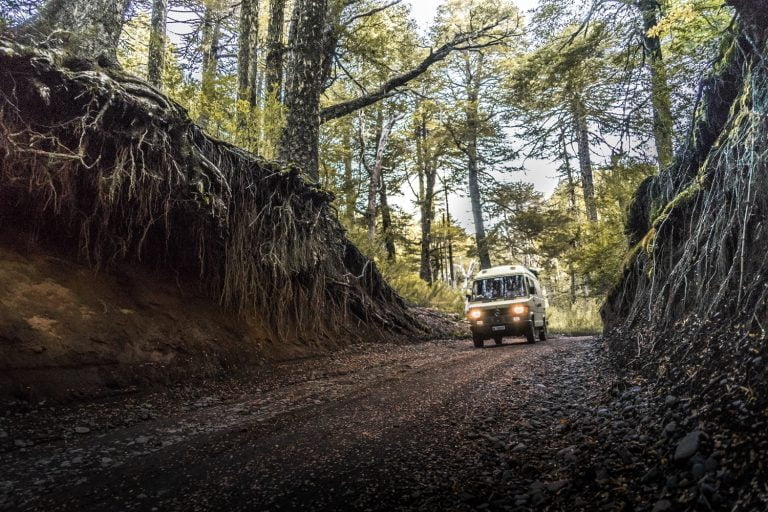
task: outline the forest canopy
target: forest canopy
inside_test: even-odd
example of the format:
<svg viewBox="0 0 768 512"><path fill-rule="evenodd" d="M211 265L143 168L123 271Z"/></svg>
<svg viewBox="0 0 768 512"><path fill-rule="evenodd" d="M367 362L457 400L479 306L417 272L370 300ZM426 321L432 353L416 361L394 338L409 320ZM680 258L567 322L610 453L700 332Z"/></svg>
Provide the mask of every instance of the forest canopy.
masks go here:
<svg viewBox="0 0 768 512"><path fill-rule="evenodd" d="M719 0L583 1L542 0L532 11L524 12L510 0L448 0L440 5L429 27L421 27L411 18L409 3L398 0L126 0L72 1L2 0L0 14L3 29L39 46L65 48L70 59L94 60L99 67L143 80L179 105L205 133L266 158L296 164L304 178L334 195L333 206L350 239L378 263L387 279L410 301L461 312L468 277L478 268L508 262L543 268L551 301L571 317L586 310L593 328L597 328L596 305L619 278L629 242L623 230L633 191L643 180L671 164L674 153L685 145L699 85L732 28L732 9ZM539 190L529 180L537 173L547 173L554 190ZM94 17L89 28L73 21L75 14Z"/></svg>

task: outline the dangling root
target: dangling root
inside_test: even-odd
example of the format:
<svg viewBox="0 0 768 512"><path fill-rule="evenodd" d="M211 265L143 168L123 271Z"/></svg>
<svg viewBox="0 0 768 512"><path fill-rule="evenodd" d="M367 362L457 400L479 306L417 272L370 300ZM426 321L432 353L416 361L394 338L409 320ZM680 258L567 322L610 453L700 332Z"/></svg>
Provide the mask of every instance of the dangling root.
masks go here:
<svg viewBox="0 0 768 512"><path fill-rule="evenodd" d="M280 167L205 134L191 122L182 108L145 83L116 71L66 68L60 55L24 46L10 39L0 40L0 227L36 231L44 242L76 252L97 267L134 259L161 269L168 269L199 283L224 309L258 317L278 338L326 336L360 322L393 330L411 330L419 327L398 295L383 281L375 266L348 241L331 205L332 196L302 179L297 169Z"/></svg>

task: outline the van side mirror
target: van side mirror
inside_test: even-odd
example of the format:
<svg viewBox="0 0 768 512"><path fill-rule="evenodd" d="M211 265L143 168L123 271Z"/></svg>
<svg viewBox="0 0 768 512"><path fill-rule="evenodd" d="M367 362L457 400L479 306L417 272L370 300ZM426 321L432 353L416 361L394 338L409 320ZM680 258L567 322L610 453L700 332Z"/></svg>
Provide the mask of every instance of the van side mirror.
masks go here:
<svg viewBox="0 0 768 512"><path fill-rule="evenodd" d="M469 301L471 301L471 295L469 294L466 295L466 300Z"/></svg>

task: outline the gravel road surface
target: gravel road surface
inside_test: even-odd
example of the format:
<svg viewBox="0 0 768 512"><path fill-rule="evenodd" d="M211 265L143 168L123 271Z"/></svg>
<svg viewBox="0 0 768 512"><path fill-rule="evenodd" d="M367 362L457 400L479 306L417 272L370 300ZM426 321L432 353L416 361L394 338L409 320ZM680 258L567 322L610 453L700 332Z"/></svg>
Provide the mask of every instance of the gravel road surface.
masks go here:
<svg viewBox="0 0 768 512"><path fill-rule="evenodd" d="M53 511L58 510L484 510L564 509L597 503L599 490L577 483L585 475L573 475L586 453L599 452L601 417L613 414L603 407L614 376L605 360L603 343L592 338L558 337L531 345L509 338L503 345L474 350L470 341L429 342L405 346L358 346L327 357L287 362L259 370L249 377L213 382L147 394L136 393L69 406L10 403L0 421L0 509ZM589 481L607 479L611 465L585 468ZM602 509L620 509L622 504L603 497ZM621 463L623 454L610 455Z"/></svg>

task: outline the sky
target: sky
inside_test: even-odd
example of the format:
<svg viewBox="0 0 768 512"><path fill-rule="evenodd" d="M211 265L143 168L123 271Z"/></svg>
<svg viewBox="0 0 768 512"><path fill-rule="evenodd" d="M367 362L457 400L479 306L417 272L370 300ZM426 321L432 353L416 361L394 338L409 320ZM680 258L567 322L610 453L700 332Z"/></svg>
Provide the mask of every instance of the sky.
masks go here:
<svg viewBox="0 0 768 512"><path fill-rule="evenodd" d="M553 192L557 184L556 171L557 164L548 161L538 160L527 160L525 164L525 172L516 173L510 177L511 180L522 181L533 183L536 189L548 196ZM410 4L412 16L419 25L420 29L424 32L428 30L436 14L438 6L445 0L408 0L404 2ZM451 216L464 228L470 233L474 232L472 217L469 198L465 194L457 193L449 197L449 206L451 210ZM408 211L415 212L412 194L406 185L403 197L393 199L395 204ZM524 13L536 7L538 0L515 0L516 5ZM522 162L514 162L518 165Z"/></svg>

